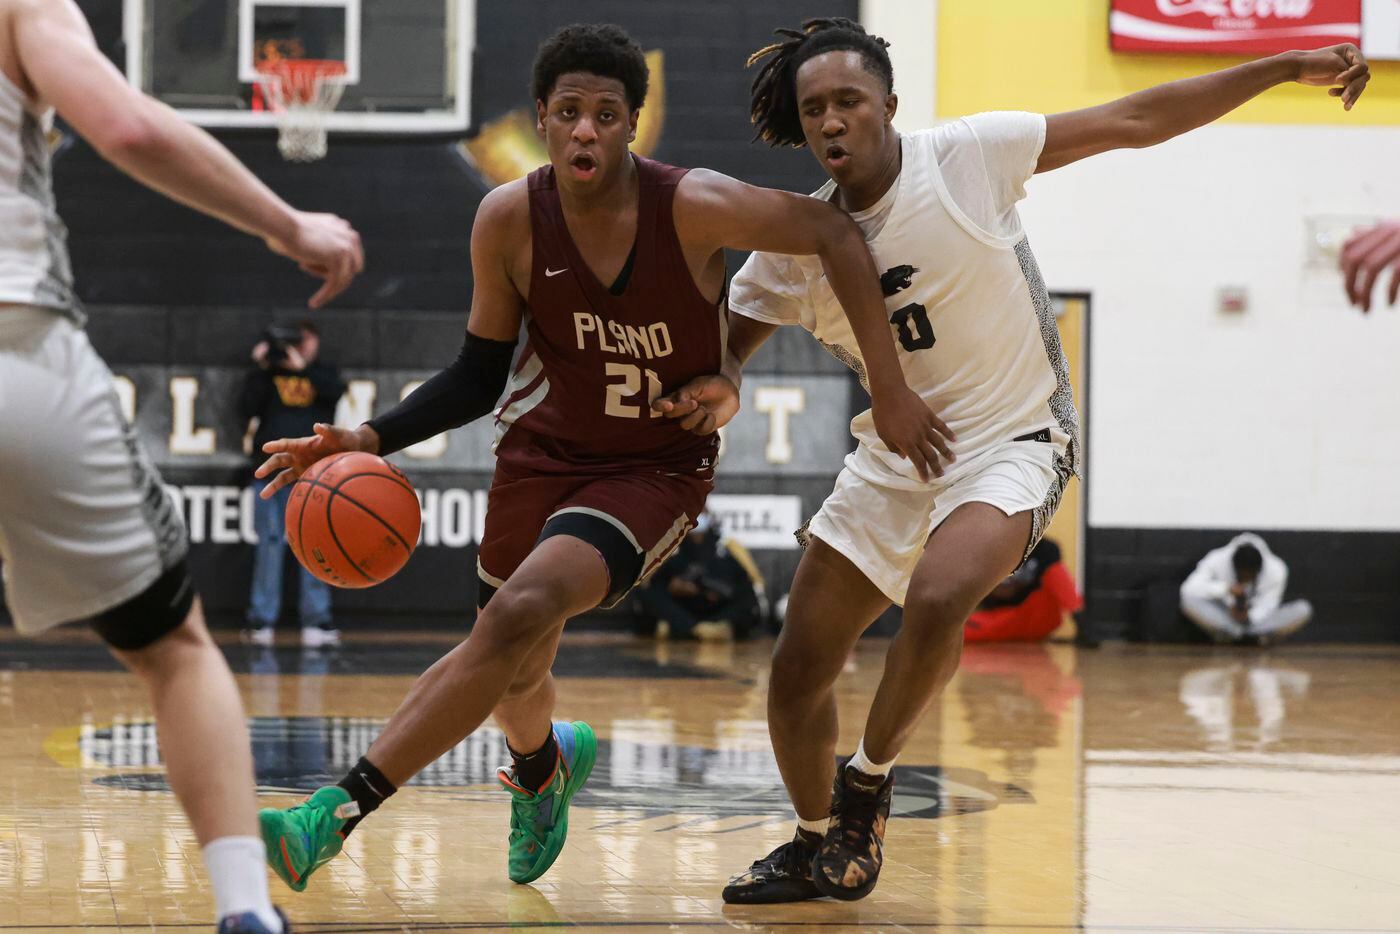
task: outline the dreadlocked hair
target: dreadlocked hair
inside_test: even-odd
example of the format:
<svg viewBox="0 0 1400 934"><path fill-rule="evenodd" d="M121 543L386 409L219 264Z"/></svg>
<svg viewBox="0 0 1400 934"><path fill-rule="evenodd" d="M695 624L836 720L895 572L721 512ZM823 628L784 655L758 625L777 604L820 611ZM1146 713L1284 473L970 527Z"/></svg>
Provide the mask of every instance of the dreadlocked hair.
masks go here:
<svg viewBox="0 0 1400 934"><path fill-rule="evenodd" d="M845 17L809 18L800 29L778 28L774 33L784 39L754 52L747 61L748 67L764 62L751 86L751 121L756 127L756 137L772 146L786 145L799 148L805 145L796 95L796 74L801 65L815 56L832 51L854 51L860 54L865 69L883 81L886 94L893 92L893 68L887 50L889 43L883 38L869 34L859 23Z"/></svg>

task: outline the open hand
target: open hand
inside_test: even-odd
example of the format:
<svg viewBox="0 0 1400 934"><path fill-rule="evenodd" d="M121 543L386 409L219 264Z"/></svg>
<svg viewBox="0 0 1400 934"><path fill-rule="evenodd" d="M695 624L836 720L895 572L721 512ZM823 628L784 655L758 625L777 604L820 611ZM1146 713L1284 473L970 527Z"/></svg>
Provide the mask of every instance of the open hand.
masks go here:
<svg viewBox="0 0 1400 934"><path fill-rule="evenodd" d="M1388 295L1389 305L1393 307L1400 298L1400 220L1392 220L1355 233L1344 246L1340 261L1344 284L1349 300L1364 311L1369 313L1374 289L1381 274L1389 267L1391 274Z"/></svg>
<svg viewBox="0 0 1400 934"><path fill-rule="evenodd" d="M1328 87L1330 96L1341 98L1345 109L1349 111L1361 95L1370 79L1369 65L1358 47L1349 42L1326 48L1295 53L1298 59L1299 72L1295 80L1299 83L1310 86Z"/></svg>
<svg viewBox="0 0 1400 934"><path fill-rule="evenodd" d="M263 444L263 452L272 455L254 471L257 478L265 478L276 474L259 495L264 499L269 499L281 488L291 484L316 462L328 456L348 451L378 452L378 435L366 426L351 430L320 422L313 427L314 434L308 437L275 440Z"/></svg>
<svg viewBox="0 0 1400 934"><path fill-rule="evenodd" d="M739 390L730 379L722 375L705 375L692 380L674 393L656 400L653 404L653 411L669 419L678 420L681 428L698 435L710 435L725 425L737 414L740 408Z"/></svg>
<svg viewBox="0 0 1400 934"><path fill-rule="evenodd" d="M324 280L323 284L307 303L312 308L320 308L343 291L364 268L364 254L359 235L347 221L333 214L297 212L295 234L287 241L270 238L265 242L272 251L296 261L304 272Z"/></svg>
<svg viewBox="0 0 1400 934"><path fill-rule="evenodd" d="M924 481L943 475L943 463L951 463L955 457L948 443L957 439L948 426L931 411L921 397L906 386L901 385L891 397L882 397L872 403L872 414L877 434L889 449L901 457L911 461Z"/></svg>

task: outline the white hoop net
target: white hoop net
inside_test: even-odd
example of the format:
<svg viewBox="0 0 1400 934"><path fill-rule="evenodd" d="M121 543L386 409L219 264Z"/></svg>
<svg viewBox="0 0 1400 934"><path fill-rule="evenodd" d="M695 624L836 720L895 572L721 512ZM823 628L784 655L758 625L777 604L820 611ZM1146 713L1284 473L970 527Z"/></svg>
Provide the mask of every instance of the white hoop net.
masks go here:
<svg viewBox="0 0 1400 934"><path fill-rule="evenodd" d="M268 109L276 113L279 132L279 152L287 161L308 162L322 159L327 153L327 118L337 105L347 85L344 62L302 59L282 59L260 63L257 81Z"/></svg>

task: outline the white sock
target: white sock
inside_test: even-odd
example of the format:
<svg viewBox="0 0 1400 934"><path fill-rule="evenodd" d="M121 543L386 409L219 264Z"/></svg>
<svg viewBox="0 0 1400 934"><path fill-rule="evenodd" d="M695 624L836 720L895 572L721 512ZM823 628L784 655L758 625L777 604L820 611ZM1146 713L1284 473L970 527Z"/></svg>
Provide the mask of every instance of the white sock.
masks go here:
<svg viewBox="0 0 1400 934"><path fill-rule="evenodd" d="M874 763L867 756L864 747L863 737L857 750L848 764L862 773L876 777L884 777L888 775L895 762L895 758L883 763Z"/></svg>
<svg viewBox="0 0 1400 934"><path fill-rule="evenodd" d="M797 821L798 829L824 836L827 830L829 823L829 817L824 817L817 820L808 820L802 819L799 814Z"/></svg>
<svg viewBox="0 0 1400 934"><path fill-rule="evenodd" d="M215 840L203 848L203 857L215 896L217 919L252 911L272 932L282 932L282 925L269 900L264 843L256 836L230 836Z"/></svg>

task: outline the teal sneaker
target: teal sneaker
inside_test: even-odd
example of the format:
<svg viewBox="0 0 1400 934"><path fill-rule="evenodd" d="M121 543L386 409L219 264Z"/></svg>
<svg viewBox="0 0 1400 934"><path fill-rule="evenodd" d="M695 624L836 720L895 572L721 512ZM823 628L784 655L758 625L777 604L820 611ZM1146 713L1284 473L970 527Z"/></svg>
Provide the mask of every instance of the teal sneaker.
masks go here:
<svg viewBox="0 0 1400 934"><path fill-rule="evenodd" d="M358 809L345 789L338 786L327 786L319 789L303 802L286 810L262 809L258 815L269 867L294 891L305 891L310 874L339 853L345 840L341 831L347 819L356 816Z"/></svg>
<svg viewBox="0 0 1400 934"><path fill-rule="evenodd" d="M567 835L569 807L573 797L582 787L592 771L597 756L597 739L591 727L582 721L553 723L553 730L559 749L559 758L553 777L536 793L520 786L515 780L513 768L500 768L497 778L512 795L508 866L509 879L517 883L529 883L539 878L551 867L562 850Z"/></svg>

